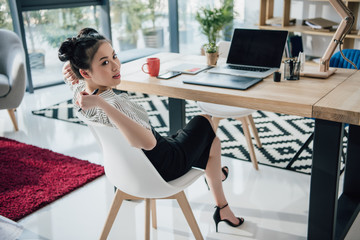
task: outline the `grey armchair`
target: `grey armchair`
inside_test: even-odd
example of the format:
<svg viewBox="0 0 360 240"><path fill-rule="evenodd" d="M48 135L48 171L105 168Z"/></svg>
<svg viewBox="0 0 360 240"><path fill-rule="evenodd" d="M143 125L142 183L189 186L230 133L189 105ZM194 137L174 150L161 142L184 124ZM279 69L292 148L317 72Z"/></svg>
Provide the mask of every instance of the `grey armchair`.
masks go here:
<svg viewBox="0 0 360 240"><path fill-rule="evenodd" d="M22 43L20 39L14 32L4 29L0 29L0 98L0 110L7 109L13 124L16 131L18 131L18 126L17 121L15 115L15 110L20 104L24 96L25 91L26 79L26 72L25 55Z"/></svg>

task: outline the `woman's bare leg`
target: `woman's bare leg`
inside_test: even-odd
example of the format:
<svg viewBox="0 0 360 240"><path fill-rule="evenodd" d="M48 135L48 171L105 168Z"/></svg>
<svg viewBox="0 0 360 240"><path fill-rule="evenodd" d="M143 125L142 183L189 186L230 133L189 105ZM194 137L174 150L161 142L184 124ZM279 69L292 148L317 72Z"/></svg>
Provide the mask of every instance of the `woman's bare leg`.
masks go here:
<svg viewBox="0 0 360 240"><path fill-rule="evenodd" d="M222 176L223 174L221 170L221 143L219 138L215 137L212 144L210 151L209 158L205 171L207 181L211 191L214 197L216 205L220 207L224 206L228 203L225 196L223 189L222 182ZM221 219L226 219L230 221L235 224L239 224L239 221L234 215L229 206L220 211ZM211 119L211 117L207 115L202 115L208 119L212 126L213 126Z"/></svg>

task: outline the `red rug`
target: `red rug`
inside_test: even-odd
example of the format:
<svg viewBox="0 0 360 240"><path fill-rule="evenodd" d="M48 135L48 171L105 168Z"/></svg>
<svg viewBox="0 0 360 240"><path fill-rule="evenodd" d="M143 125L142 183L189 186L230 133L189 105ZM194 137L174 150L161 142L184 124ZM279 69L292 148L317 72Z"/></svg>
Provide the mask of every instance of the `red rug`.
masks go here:
<svg viewBox="0 0 360 240"><path fill-rule="evenodd" d="M0 137L0 215L4 216L15 221L17 221L24 217L70 192L82 186L105 173L103 167L86 161L67 156L45 149L22 143L6 138Z"/></svg>

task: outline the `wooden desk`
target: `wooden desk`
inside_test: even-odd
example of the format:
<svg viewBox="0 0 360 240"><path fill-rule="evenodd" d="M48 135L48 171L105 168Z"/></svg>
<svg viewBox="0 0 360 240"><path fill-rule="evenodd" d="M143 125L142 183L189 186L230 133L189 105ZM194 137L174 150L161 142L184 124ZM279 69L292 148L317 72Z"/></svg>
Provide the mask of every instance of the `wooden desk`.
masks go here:
<svg viewBox="0 0 360 240"><path fill-rule="evenodd" d="M326 80L309 78L302 78L298 81L288 81L274 82L271 76L249 89L244 91L185 84L181 81L187 78L200 77L203 73L193 76L184 74L178 77L168 80L160 80L143 73L140 69L146 59L140 59L133 62L127 63L122 66L122 81L118 88L124 90L164 96L169 96L170 131L174 132L185 124L185 108L184 99L210 102L267 111L307 117L316 117L315 126L314 148L310 195L308 239L333 239L337 236L342 236L348 231L347 227L340 227L336 224L345 222L336 218L342 214L336 211L338 202L337 198L339 174L339 150L342 143L343 123L346 119L351 125L350 136L359 132L359 121L360 111L358 107L360 93L353 85L360 74L354 70L338 69L337 73ZM184 63L205 63L205 58L201 56L193 56L170 53L161 53L153 56L161 58L161 72L165 72L169 67ZM348 158L358 158L360 145L356 137L349 139L349 147L354 143L355 154L348 152ZM350 219L346 224L352 226L353 216L359 212L359 200L355 200ZM355 181L359 182L360 177L353 174L347 174L349 182ZM360 161L353 161L355 170L360 170ZM354 95L349 94L346 89L354 91ZM355 196L360 195L359 190L355 190Z"/></svg>
<svg viewBox="0 0 360 240"><path fill-rule="evenodd" d="M314 106L313 117L318 118L340 122L343 122L356 125L360 125L360 73L359 71L354 74L350 76L347 80L343 82L335 89L328 94L318 102Z"/></svg>

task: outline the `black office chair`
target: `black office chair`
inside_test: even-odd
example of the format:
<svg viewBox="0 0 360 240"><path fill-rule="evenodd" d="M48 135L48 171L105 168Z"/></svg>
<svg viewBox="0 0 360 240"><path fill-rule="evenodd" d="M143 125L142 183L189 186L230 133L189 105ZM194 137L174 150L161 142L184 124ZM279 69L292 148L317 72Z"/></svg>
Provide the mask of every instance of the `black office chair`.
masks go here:
<svg viewBox="0 0 360 240"><path fill-rule="evenodd" d="M331 57L330 62L330 67L355 69L353 65L346 61L342 56L340 52L341 51L338 51ZM354 63L359 70L360 68L360 50L356 49L343 49L342 51L345 57ZM300 155L309 145L313 139L315 133L311 133L311 134L305 142L292 158L286 167L286 169L290 169L291 168L293 163L298 159ZM345 162L345 154L343 150L342 153L342 161ZM347 137L347 132L345 129L344 134L344 136Z"/></svg>

